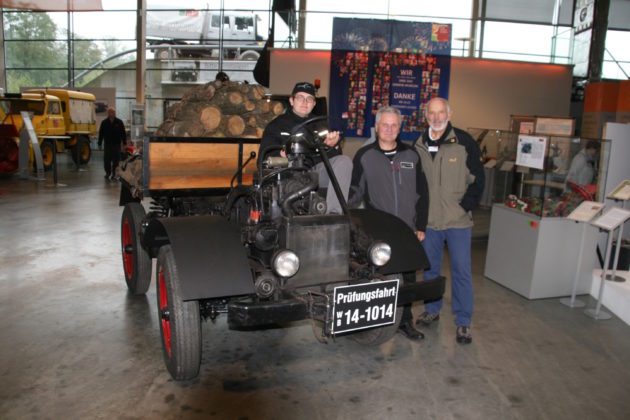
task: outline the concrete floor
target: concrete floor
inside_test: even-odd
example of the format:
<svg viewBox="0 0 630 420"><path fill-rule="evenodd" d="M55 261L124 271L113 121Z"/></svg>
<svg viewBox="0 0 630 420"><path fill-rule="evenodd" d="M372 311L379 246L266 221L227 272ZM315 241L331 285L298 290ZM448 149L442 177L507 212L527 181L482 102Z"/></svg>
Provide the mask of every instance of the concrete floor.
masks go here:
<svg viewBox="0 0 630 420"><path fill-rule="evenodd" d="M473 268L476 298L472 345L456 345L449 298L438 324L426 329L426 340L414 343L400 335L378 348L362 348L342 339L323 346L314 339L309 321L283 328L243 332L227 330L225 317L203 324L204 344L201 374L194 382L174 383L163 366L153 285L147 296L133 297L126 293L119 246L118 184L104 181L100 155L97 151L86 171L78 172L61 156L59 181L67 186L53 186L50 174L46 181L23 181L13 177L0 179L0 320L0 381L0 419L134 419L138 418L175 419L426 419L518 419L629 418L630 407L630 328L619 320L593 321L577 309L567 308L556 299L529 301L483 277L486 241L473 242Z"/></svg>

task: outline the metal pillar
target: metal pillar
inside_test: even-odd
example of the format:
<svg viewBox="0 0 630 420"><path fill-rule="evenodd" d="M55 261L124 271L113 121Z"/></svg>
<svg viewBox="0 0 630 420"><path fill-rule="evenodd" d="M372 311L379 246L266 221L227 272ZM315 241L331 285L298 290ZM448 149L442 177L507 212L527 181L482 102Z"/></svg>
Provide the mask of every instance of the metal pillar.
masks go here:
<svg viewBox="0 0 630 420"><path fill-rule="evenodd" d="M604 57L606 35L608 27L608 17L610 5L610 0L595 0L595 4L594 17L589 55L588 80L590 82L601 82Z"/></svg>
<svg viewBox="0 0 630 420"><path fill-rule="evenodd" d="M137 17L136 38L137 42L136 73L136 103L145 104L145 88L146 66L146 0L137 0Z"/></svg>

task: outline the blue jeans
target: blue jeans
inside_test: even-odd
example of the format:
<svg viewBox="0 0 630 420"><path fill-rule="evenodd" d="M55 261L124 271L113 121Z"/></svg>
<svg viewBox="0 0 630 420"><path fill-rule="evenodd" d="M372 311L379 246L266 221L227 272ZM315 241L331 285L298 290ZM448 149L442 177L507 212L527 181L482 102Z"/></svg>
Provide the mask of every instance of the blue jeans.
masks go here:
<svg viewBox="0 0 630 420"><path fill-rule="evenodd" d="M452 282L451 287L452 311L455 316L455 325L460 326L470 326L473 309L473 289L471 267L471 234L472 228L451 228L444 230L434 230L427 227L426 235L423 245L431 266L429 270L425 271L423 276L425 280L431 280L440 277L445 241L448 247L451 267ZM425 302L425 311L431 313L437 313L441 310L443 303L443 298L435 301Z"/></svg>

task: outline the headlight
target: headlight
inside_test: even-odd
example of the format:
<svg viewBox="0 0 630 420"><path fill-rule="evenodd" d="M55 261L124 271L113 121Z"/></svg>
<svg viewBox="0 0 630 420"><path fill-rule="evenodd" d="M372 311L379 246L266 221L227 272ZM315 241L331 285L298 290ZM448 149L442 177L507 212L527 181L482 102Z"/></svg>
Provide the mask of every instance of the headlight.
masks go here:
<svg viewBox="0 0 630 420"><path fill-rule="evenodd" d="M390 260L391 256L391 247L387 243L381 242L374 242L370 247L368 251L368 256L371 262L375 265L380 267L385 265Z"/></svg>
<svg viewBox="0 0 630 420"><path fill-rule="evenodd" d="M282 277L286 278L291 277L296 274L299 268L299 259L297 255L293 252L289 250L283 250L276 253L273 259L273 267L276 274Z"/></svg>

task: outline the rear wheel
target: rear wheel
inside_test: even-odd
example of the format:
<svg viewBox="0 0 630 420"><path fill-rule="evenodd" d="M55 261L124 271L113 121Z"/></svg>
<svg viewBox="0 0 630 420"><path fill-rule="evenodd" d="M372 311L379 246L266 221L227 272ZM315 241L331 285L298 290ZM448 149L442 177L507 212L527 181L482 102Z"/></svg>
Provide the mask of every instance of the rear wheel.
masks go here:
<svg viewBox="0 0 630 420"><path fill-rule="evenodd" d="M239 60L248 61L257 61L260 56L260 55L257 51L251 50L247 50L242 53L238 58Z"/></svg>
<svg viewBox="0 0 630 420"><path fill-rule="evenodd" d="M54 147L53 140L46 139L42 141L40 145L40 149L42 157L43 165L45 170L51 170L53 166L55 149Z"/></svg>
<svg viewBox="0 0 630 420"><path fill-rule="evenodd" d="M77 142L75 146L71 148L71 153L74 164L86 164L90 161L91 155L91 149L89 139L85 136L81 136L77 138ZM78 148L78 153L76 152Z"/></svg>
<svg viewBox="0 0 630 420"><path fill-rule="evenodd" d="M140 230L142 221L145 216L145 211L141 204L136 202L125 204L121 222L121 242L124 273L127 286L131 293L135 295L145 294L150 286L151 278L151 258L145 249L141 246L140 239Z"/></svg>
<svg viewBox="0 0 630 420"><path fill-rule="evenodd" d="M403 311L403 307L397 307L396 310L394 324L383 327L378 327L369 329L354 333L348 336L348 338L362 345L379 345L388 341L395 335L400 325ZM399 278L399 284L402 285L403 279L402 274L392 275L386 277L386 279L392 279Z"/></svg>
<svg viewBox="0 0 630 420"><path fill-rule="evenodd" d="M194 378L199 374L202 347L200 314L198 301L182 301L180 288L181 284L178 271L171 246L167 245L161 248L158 257L156 275L156 284L158 312L164 360L168 371L175 380L186 380Z"/></svg>
<svg viewBox="0 0 630 420"><path fill-rule="evenodd" d="M161 60L176 59L178 55L176 49L172 48L172 46L173 45L166 43L162 43L164 44L159 44L160 46L165 47L171 47L171 48L165 48L155 49L154 56L154 58Z"/></svg>

